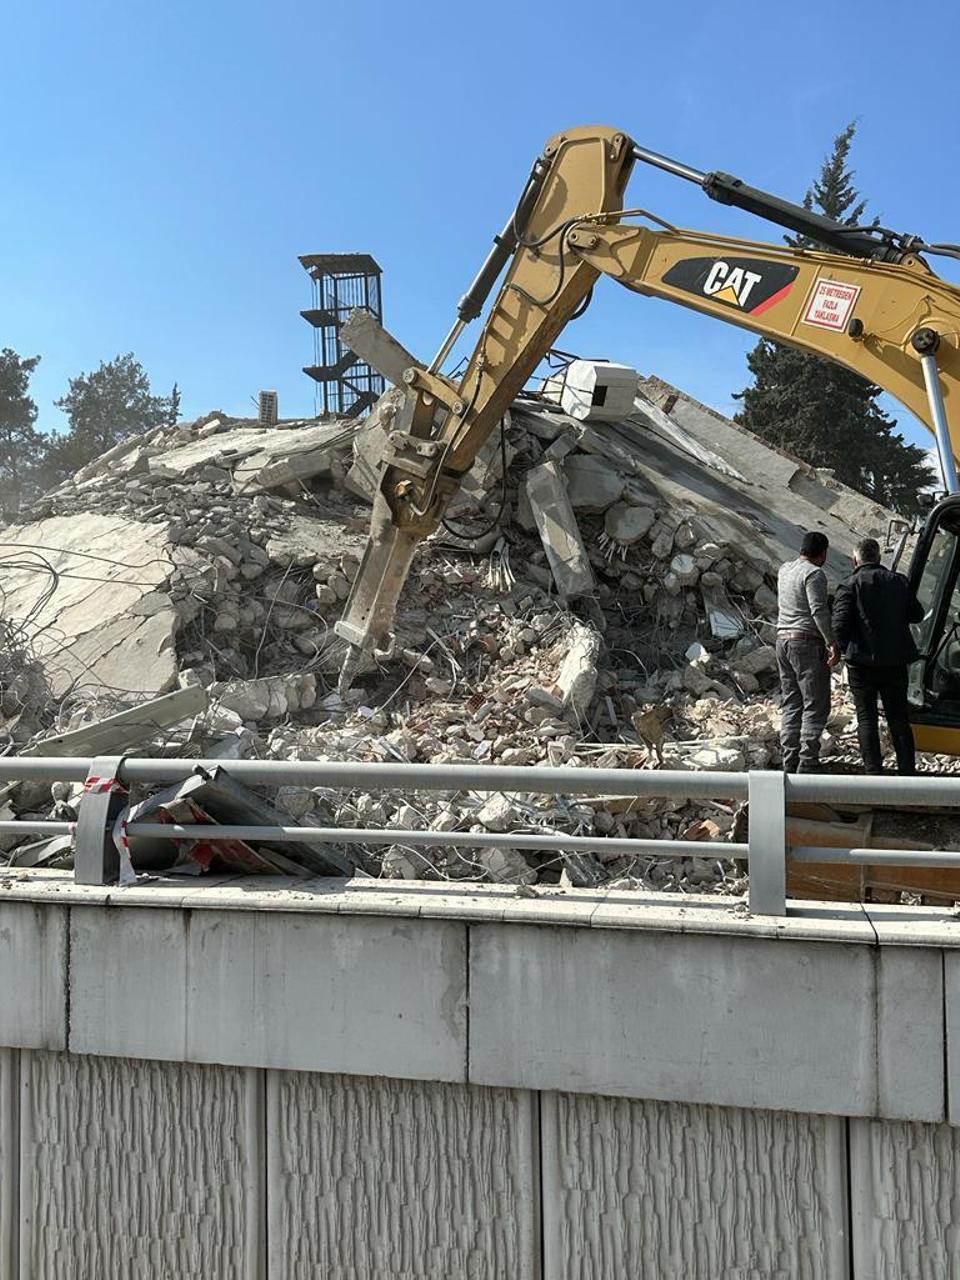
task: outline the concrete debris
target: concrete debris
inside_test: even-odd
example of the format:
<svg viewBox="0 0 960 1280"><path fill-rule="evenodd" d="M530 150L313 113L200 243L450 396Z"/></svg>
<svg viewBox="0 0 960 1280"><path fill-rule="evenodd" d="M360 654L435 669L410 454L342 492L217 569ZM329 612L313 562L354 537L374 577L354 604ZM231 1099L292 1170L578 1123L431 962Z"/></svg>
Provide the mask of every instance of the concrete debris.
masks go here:
<svg viewBox="0 0 960 1280"><path fill-rule="evenodd" d="M484 848L477 851L477 860L493 883L533 884L537 882L538 872L530 866L523 854L516 850L499 848Z"/></svg>
<svg viewBox="0 0 960 1280"><path fill-rule="evenodd" d="M209 703L208 691L199 685L189 685L173 692L102 719L93 719L83 714L67 732L47 736L19 750L17 754L50 757L75 755L80 756L119 755L161 731L180 724L205 712Z"/></svg>
<svg viewBox="0 0 960 1280"><path fill-rule="evenodd" d="M495 832L505 832L510 830L517 824L517 811L515 806L506 795L495 793L481 808L475 815L476 819L485 829Z"/></svg>
<svg viewBox="0 0 960 1280"><path fill-rule="evenodd" d="M563 479L555 463L547 462L527 472L525 487L528 500L560 597L568 599L592 593L597 585Z"/></svg>
<svg viewBox="0 0 960 1280"><path fill-rule="evenodd" d="M332 631L359 567L383 446L403 406L402 391L390 389L363 422L281 421L274 427L215 413L125 442L25 510L0 536L5 571L0 633L0 749L10 753L178 755L222 764L172 792L134 796L154 817L436 831L436 845L348 846L166 841L134 851L139 869L185 865L307 874L352 873L422 881L483 879L514 884L629 885L672 891L741 892L744 880L735 861L706 855L702 841L733 839L735 808L702 802L461 792L366 793L362 788L281 788L270 807L229 780L230 761L242 758L739 770L778 766L775 572L808 528L824 528L835 556L827 566L835 582L857 537L885 529L887 515L654 380L645 380L625 417L579 421L548 401L523 397L485 444L457 500L453 532L443 528L419 549L397 614L394 656L369 662L346 698L335 691L343 648ZM595 837L689 839L691 857L672 859L443 844L445 832L513 834L524 831ZM0 814L76 815L82 787L0 787ZM352 330L363 355L394 381L413 360L370 316L359 315ZM850 701L837 681L824 760L849 762L857 750ZM71 852L59 837L4 850L19 865L61 865Z"/></svg>
<svg viewBox="0 0 960 1280"><path fill-rule="evenodd" d="M746 766L743 753L735 748L717 745L704 747L686 757L687 767L696 769L714 771L731 771L736 772L743 771Z"/></svg>
<svg viewBox="0 0 960 1280"><path fill-rule="evenodd" d="M580 453L570 455L563 461L563 471L569 503L576 510L588 513L603 513L623 496L627 483L626 478L610 468L604 459Z"/></svg>
<svg viewBox="0 0 960 1280"><path fill-rule="evenodd" d="M655 512L651 508L616 502L606 510L604 521L604 531L607 537L625 547L629 547L639 542L648 533L656 518Z"/></svg>
<svg viewBox="0 0 960 1280"><path fill-rule="evenodd" d="M598 683L598 664L601 646L601 637L595 629L578 622L574 624L565 637L564 646L565 653L556 676L556 682L564 710L569 710L581 722L587 717Z"/></svg>
<svg viewBox="0 0 960 1280"><path fill-rule="evenodd" d="M773 645L761 645L736 659L736 670L758 676L764 673L772 673L777 671L777 662L776 651Z"/></svg>
<svg viewBox="0 0 960 1280"><path fill-rule="evenodd" d="M221 470L218 475L211 477L207 467L200 477L217 482L232 481L246 490L272 490L329 474L341 445L353 439L356 430L352 425L344 428L335 425L301 429L291 432L276 432L277 436L286 438L271 441L256 453L250 455L237 464L232 474Z"/></svg>
<svg viewBox="0 0 960 1280"><path fill-rule="evenodd" d="M395 386L402 385L403 372L410 368L422 368L423 364L410 354L380 323L372 312L360 306L352 311L340 331L341 339L347 346Z"/></svg>

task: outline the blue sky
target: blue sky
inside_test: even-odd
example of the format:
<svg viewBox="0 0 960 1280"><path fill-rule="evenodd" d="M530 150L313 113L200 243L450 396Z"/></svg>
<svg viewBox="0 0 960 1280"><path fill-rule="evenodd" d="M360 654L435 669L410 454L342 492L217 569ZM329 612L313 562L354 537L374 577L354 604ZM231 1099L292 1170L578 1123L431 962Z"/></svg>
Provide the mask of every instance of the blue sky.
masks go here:
<svg viewBox="0 0 960 1280"><path fill-rule="evenodd" d="M43 427L55 426L68 377L131 349L159 392L179 381L186 417L216 408L246 414L259 387L277 387L283 416L312 412L311 335L298 311L309 304L309 283L296 258L306 252L370 251L384 268L385 319L412 352L430 358L453 317L453 308L517 197L530 163L548 136L574 124L608 122L645 144L703 169L725 169L758 186L799 200L838 131L854 116L862 121L853 159L858 183L886 224L942 240L960 240L956 130L958 7L941 5L934 21L909 34L902 5L706 3L679 5L551 3L306 4L301 0L192 0L61 3L9 0L3 10L4 183L0 207L0 344L44 357L32 384ZM560 344L567 350L619 360L659 374L721 410L733 410L732 392L744 386L748 335L664 303L633 297L604 280L587 315L567 329ZM710 202L694 187L651 171L636 171L630 198L683 225L766 236L763 223ZM904 433L925 445L930 438L902 411ZM960 264L938 259L938 270L956 280Z"/></svg>

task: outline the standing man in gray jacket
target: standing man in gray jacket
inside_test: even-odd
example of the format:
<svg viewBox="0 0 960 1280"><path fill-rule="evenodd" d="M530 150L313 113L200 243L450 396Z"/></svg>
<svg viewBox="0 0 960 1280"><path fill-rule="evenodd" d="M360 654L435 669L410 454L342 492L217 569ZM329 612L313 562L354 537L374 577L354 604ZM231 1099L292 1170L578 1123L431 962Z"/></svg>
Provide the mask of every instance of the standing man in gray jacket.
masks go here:
<svg viewBox="0 0 960 1280"><path fill-rule="evenodd" d="M823 569L829 545L827 537L821 532L808 532L802 541L800 557L781 566L778 577L777 655L781 686L781 741L783 768L786 773L812 773L818 771L821 739L830 711L830 668L839 661L839 651L832 625L827 593L827 580Z"/></svg>

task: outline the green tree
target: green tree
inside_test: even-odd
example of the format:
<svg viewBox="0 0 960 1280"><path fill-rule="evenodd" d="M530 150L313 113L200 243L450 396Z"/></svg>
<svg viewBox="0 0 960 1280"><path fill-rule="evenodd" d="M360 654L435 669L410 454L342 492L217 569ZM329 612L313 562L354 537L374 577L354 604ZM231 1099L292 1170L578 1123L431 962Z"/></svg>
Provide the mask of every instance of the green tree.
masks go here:
<svg viewBox="0 0 960 1280"><path fill-rule="evenodd" d="M840 481L883 504L908 514L918 509L918 493L934 479L923 449L905 442L896 431L897 423L877 403L882 390L858 375L824 359L762 338L746 359L754 383L735 396L744 406L735 419L765 440L815 466L831 469ZM816 181L804 196L804 207L817 210L846 226L862 225L866 206L855 186L848 159L857 124L853 121L838 135ZM825 248L807 238L786 236L787 242L799 248Z"/></svg>
<svg viewBox="0 0 960 1280"><path fill-rule="evenodd" d="M40 360L39 356L24 358L8 347L0 351L0 501L5 513L16 514L24 489L44 452L45 438L36 428L37 406L29 394L30 379Z"/></svg>
<svg viewBox="0 0 960 1280"><path fill-rule="evenodd" d="M171 420L171 398L151 394L148 376L131 352L101 364L97 370L70 379L68 393L55 403L68 417L69 431L51 442L51 463L56 473L67 474L85 465L128 437L141 434Z"/></svg>

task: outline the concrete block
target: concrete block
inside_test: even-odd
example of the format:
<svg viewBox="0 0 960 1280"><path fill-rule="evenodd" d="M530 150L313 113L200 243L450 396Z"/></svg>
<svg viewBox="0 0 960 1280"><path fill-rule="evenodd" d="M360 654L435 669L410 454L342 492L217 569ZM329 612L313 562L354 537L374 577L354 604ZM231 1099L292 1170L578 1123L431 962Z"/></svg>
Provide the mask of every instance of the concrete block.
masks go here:
<svg viewBox="0 0 960 1280"><path fill-rule="evenodd" d="M225 915L204 914L195 918L191 931L188 990L188 1058L197 1061L230 1061L244 1064L441 1080L463 1080L466 1049L465 930L452 924L366 917ZM217 976L214 984L204 978L210 972Z"/></svg>
<svg viewBox="0 0 960 1280"><path fill-rule="evenodd" d="M312 913L203 910L192 912L111 908L73 911L71 982L71 1048L77 1052L442 1080L464 1080L466 1055L465 928L454 923Z"/></svg>
<svg viewBox="0 0 960 1280"><path fill-rule="evenodd" d="M945 1039L942 954L938 950L880 947L878 954L878 1062L879 1114L890 1119L937 1122L945 1120Z"/></svg>
<svg viewBox="0 0 960 1280"><path fill-rule="evenodd" d="M484 1084L846 1115L873 1115L877 1105L875 958L871 948L827 943L804 943L698 936L663 936L592 929L521 928L479 924L470 929L470 1080Z"/></svg>
<svg viewBox="0 0 960 1280"><path fill-rule="evenodd" d="M66 1043L67 1013L67 911L49 906L22 902L5 902L0 905L0 970L7 978L0 986L0 1045L12 1048L39 1048L62 1049Z"/></svg>
<svg viewBox="0 0 960 1280"><path fill-rule="evenodd" d="M526 491L540 537L561 596L570 597L592 593L596 588L596 582L586 549L581 538L573 509L568 498L564 482L556 463L545 463L527 472L525 480Z"/></svg>
<svg viewBox="0 0 960 1280"><path fill-rule="evenodd" d="M614 1280L634 1280L638 1277L745 1277L836 1280L846 1276L847 1238L845 1124L838 1118L566 1094L545 1094L541 1103L544 1280L581 1280L586 1276Z"/></svg>
<svg viewBox="0 0 960 1280"><path fill-rule="evenodd" d="M473 1280L539 1279L539 1190L535 1155L537 1100L531 1093L297 1072L270 1072L267 1077L269 1246L268 1274L288 1280L313 1280L317 1277L469 1277Z"/></svg>
<svg viewBox="0 0 960 1280"><path fill-rule="evenodd" d="M599 514L604 512L623 497L627 484L627 477L619 473L605 458L577 452L564 460L562 470L567 496L572 508L587 513Z"/></svg>
<svg viewBox="0 0 960 1280"><path fill-rule="evenodd" d="M948 1104L948 1119L951 1124L960 1125L960 953L953 951L943 951L944 977L944 1003L946 1019L946 1080Z"/></svg>
<svg viewBox="0 0 960 1280"><path fill-rule="evenodd" d="M194 1276L257 1280L264 1275L264 1142L262 1092L258 1073L237 1069L29 1052L22 1055L21 1114L20 1276L26 1280L60 1280L64 1277L136 1277L140 1280Z"/></svg>
<svg viewBox="0 0 960 1280"><path fill-rule="evenodd" d="M407 351L386 329L371 311L359 306L352 311L341 329L341 339L351 350L395 385L402 385L403 372L410 367L423 368L423 364Z"/></svg>
<svg viewBox="0 0 960 1280"><path fill-rule="evenodd" d="M70 914L70 1009L69 1050L73 1053L176 1060L186 1059L185 993L188 968L187 950L192 912L170 908L81 908L74 908Z"/></svg>
<svg viewBox="0 0 960 1280"><path fill-rule="evenodd" d="M853 1244L853 1275L859 1280L942 1280L960 1275L960 1208L956 1191L960 1182L960 1130L945 1124L933 1125L888 1121L850 1120L850 1198Z"/></svg>

